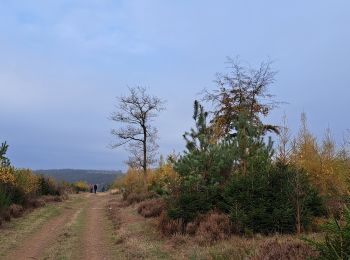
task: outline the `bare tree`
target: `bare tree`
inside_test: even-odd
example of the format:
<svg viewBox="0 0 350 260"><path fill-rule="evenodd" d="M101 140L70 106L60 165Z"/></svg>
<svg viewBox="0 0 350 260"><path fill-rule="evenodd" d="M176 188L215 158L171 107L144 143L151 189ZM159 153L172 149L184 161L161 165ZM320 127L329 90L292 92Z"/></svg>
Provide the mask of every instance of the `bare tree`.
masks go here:
<svg viewBox="0 0 350 260"><path fill-rule="evenodd" d="M204 90L204 100L210 102L214 105L213 118L213 123L217 137L222 137L232 133L233 127L232 122L238 121L240 114L244 113L249 121L255 126L260 128L264 132L270 131L278 133L278 127L276 126L263 123L261 117L267 117L272 110L280 103L273 100L273 96L268 92L268 87L274 83L276 72L271 69L271 62L262 62L258 69L242 66L238 59L232 59L228 57L227 62L230 72L227 74L217 74L216 84L219 88L211 92Z"/></svg>
<svg viewBox="0 0 350 260"><path fill-rule="evenodd" d="M289 128L288 129L287 115L284 113L282 120L283 125L279 127L279 143L277 149L277 160L283 164L285 165L289 164L290 160L291 152L292 148L291 147L291 134Z"/></svg>
<svg viewBox="0 0 350 260"><path fill-rule="evenodd" d="M148 95L145 88L137 86L139 87L129 88L129 95L119 97L118 99L119 103L117 107L117 111L112 113L110 119L126 126L111 130L112 135L116 136L118 140L111 148L115 148L127 144L130 155L128 162L130 166L143 169L145 181L146 179L148 166L156 162L155 157L158 146L156 143L157 135L157 129L150 124L160 111L164 110L164 101L157 97Z"/></svg>

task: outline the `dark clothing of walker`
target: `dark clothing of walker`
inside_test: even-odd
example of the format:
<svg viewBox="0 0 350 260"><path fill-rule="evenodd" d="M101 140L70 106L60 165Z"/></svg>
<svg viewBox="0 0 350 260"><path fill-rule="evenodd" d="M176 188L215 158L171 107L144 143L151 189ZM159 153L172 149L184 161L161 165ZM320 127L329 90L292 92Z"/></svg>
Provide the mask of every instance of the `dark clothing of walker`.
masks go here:
<svg viewBox="0 0 350 260"><path fill-rule="evenodd" d="M97 189L97 185L95 183L94 188L94 193L96 194Z"/></svg>

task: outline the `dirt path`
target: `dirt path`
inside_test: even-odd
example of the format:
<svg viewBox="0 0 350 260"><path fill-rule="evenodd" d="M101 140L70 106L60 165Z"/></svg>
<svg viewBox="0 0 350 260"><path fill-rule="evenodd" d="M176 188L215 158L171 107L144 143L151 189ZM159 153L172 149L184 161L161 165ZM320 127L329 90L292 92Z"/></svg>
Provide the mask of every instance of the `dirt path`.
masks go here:
<svg viewBox="0 0 350 260"><path fill-rule="evenodd" d="M98 194L91 194L89 197L90 204L86 209L86 226L84 230L82 240L81 255L81 259L100 260L107 259L111 259L111 242L108 236L109 233L108 228L108 221L106 218L106 209L109 198L109 195L105 193L100 193Z"/></svg>
<svg viewBox="0 0 350 260"><path fill-rule="evenodd" d="M75 199L56 205L61 209L57 215L46 220L41 226L31 233L27 235L13 247L3 259L15 260L32 259L85 259L94 260L113 259L114 256L112 252L113 246L111 236L113 232L113 228L111 223L108 219L106 212L108 200L110 200L110 195L106 193L100 193L98 194L83 194L75 196ZM23 217L24 222L26 217Z"/></svg>
<svg viewBox="0 0 350 260"><path fill-rule="evenodd" d="M51 219L47 222L38 230L23 242L19 247L14 249L15 250L11 252L3 259L40 259L43 253L48 248L49 248L56 243L56 240L67 223L70 223L80 209L74 207L68 206L63 206L62 213L58 215Z"/></svg>

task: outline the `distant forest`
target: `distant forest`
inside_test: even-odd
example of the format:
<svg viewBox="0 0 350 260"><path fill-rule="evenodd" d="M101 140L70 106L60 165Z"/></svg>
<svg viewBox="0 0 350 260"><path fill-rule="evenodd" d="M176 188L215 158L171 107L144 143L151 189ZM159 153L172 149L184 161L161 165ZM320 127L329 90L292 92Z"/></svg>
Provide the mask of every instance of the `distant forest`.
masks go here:
<svg viewBox="0 0 350 260"><path fill-rule="evenodd" d="M90 184L98 184L101 188L106 185L112 184L115 179L119 176L124 174L120 171L116 171L96 170L92 170L70 169L52 169L48 170L37 170L33 172L36 174L41 174L52 177L57 180L61 180L72 183L79 181L85 181Z"/></svg>

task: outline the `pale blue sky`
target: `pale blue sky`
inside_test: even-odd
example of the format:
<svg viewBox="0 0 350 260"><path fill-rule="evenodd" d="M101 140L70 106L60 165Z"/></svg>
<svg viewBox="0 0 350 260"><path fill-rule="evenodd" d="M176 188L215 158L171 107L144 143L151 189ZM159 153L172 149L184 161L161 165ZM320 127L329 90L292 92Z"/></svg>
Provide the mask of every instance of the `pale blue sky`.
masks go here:
<svg viewBox="0 0 350 260"><path fill-rule="evenodd" d="M127 92L127 86L141 85L149 87L150 92L167 100L167 108L155 123L159 129L161 153L166 154L174 150L180 153L185 146L181 135L192 126L192 102L203 88L214 88L215 72L225 72L225 56L238 56L254 65L266 59L274 60L274 68L279 71L271 91L279 100L289 102L271 115L269 121L279 124L282 111L286 111L293 131L297 131L299 118L302 111L307 113L312 130L320 137L326 127L330 126L336 139L340 140L346 129L350 128L349 118L350 74L350 0L335 0L283 1L277 0L205 1L127 0L123 1L91 0L54 0L12 1L0 0L0 141L7 140L10 145L9 157L16 166L35 168L72 168L125 169L127 154L124 149L110 150L107 146L113 140L109 133L114 124L107 119L115 104L115 97Z"/></svg>

